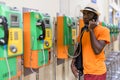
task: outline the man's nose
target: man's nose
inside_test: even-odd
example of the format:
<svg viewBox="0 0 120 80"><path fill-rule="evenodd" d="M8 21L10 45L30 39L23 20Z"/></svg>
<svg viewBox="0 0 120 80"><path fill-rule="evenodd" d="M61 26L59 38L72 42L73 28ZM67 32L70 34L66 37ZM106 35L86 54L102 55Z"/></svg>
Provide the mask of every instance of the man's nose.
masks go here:
<svg viewBox="0 0 120 80"><path fill-rule="evenodd" d="M86 14L85 13L84 18L87 18L90 17Z"/></svg>

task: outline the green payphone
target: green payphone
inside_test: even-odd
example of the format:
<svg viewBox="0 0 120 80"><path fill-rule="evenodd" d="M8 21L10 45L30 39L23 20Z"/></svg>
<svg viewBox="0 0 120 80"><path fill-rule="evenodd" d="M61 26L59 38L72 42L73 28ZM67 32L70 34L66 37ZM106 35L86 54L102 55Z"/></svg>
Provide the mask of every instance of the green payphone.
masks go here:
<svg viewBox="0 0 120 80"><path fill-rule="evenodd" d="M67 56L72 57L73 57L74 50L74 46L73 42L74 44L74 40L72 36L72 30L75 25L75 23L73 22L75 22L71 17L64 15L60 16L58 16L57 19L57 26L56 31L57 29L56 33L57 31L56 35L57 33L56 37L57 41L57 46L56 44L57 48L57 57L60 59L64 59L69 57Z"/></svg>
<svg viewBox="0 0 120 80"><path fill-rule="evenodd" d="M46 36L46 24L43 17L43 16L44 15L39 12L33 12L29 11L31 12L25 12L23 13L24 29L24 67L28 68L32 68L36 69L48 63L48 52L46 49L45 51L44 44Z"/></svg>
<svg viewBox="0 0 120 80"><path fill-rule="evenodd" d="M19 76L22 74L18 74L19 70L18 72L18 68L17 64L18 58L17 59L18 55L24 54L23 53L23 37L22 32L23 34L22 27L22 19L21 12L12 8L9 7L4 4L0 4L0 34L1 32L0 37L0 64L1 64L0 69L1 74L0 76L0 80L3 80L17 76Z"/></svg>

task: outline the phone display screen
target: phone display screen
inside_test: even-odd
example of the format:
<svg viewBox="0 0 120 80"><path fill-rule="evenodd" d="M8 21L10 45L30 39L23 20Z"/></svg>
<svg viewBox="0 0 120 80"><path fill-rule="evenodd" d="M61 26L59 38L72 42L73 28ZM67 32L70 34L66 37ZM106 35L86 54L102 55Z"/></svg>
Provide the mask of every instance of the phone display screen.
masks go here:
<svg viewBox="0 0 120 80"><path fill-rule="evenodd" d="M11 27L19 27L19 16L16 14L11 14L10 19L11 23Z"/></svg>
<svg viewBox="0 0 120 80"><path fill-rule="evenodd" d="M44 19L45 27L50 27L50 20L46 18Z"/></svg>

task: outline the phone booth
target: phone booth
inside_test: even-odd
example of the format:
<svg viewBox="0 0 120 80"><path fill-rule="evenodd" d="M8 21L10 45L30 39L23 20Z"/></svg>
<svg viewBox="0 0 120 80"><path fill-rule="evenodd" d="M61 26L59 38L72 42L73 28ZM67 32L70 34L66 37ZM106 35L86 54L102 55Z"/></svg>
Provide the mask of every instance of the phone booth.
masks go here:
<svg viewBox="0 0 120 80"><path fill-rule="evenodd" d="M56 32L57 36L56 35L57 43L57 58L62 59L67 59L69 55L69 53L74 52L70 50L74 50L73 47L72 45L71 47L72 43L72 21L70 17L66 16L59 16L58 14L57 19L57 32L56 30L57 34Z"/></svg>
<svg viewBox="0 0 120 80"><path fill-rule="evenodd" d="M0 76L0 80L4 80L13 78L14 77L19 77L21 75L22 71L19 69L18 70L18 65L17 65L18 60L22 60L20 55L24 54L23 53L23 37L22 32L23 34L22 25L22 16L20 11L13 8L11 8L7 6L4 4L0 4L0 34L1 32L0 37L0 62L1 66L0 67L0 71L1 75ZM19 64L19 66L20 68L21 64ZM19 59L18 58L19 56Z"/></svg>
<svg viewBox="0 0 120 80"><path fill-rule="evenodd" d="M23 15L23 20L24 24L23 22L24 28L24 67L28 68L32 68L36 69L48 63L48 51L44 50L44 41L46 33L45 24L44 20L42 18L41 14L38 12L24 12Z"/></svg>

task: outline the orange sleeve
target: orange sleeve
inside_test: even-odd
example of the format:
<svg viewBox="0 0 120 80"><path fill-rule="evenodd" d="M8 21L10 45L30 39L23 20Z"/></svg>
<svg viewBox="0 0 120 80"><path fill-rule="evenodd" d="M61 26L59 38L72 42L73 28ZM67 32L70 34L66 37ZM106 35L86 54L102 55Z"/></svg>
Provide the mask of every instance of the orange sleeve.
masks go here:
<svg viewBox="0 0 120 80"><path fill-rule="evenodd" d="M100 36L99 34L98 40L105 40L105 41L108 45L110 42L110 33L109 29L105 28L102 32L101 30Z"/></svg>

